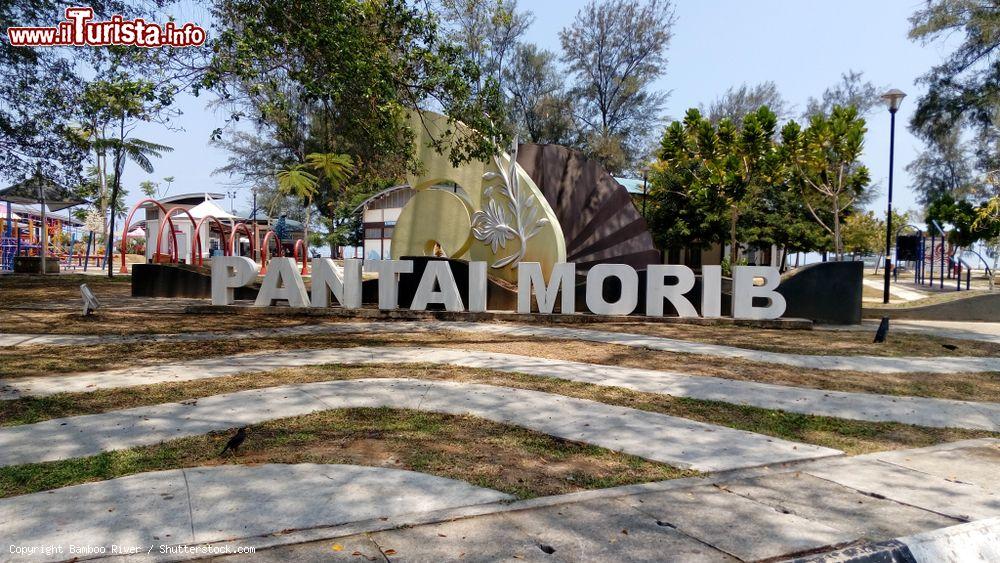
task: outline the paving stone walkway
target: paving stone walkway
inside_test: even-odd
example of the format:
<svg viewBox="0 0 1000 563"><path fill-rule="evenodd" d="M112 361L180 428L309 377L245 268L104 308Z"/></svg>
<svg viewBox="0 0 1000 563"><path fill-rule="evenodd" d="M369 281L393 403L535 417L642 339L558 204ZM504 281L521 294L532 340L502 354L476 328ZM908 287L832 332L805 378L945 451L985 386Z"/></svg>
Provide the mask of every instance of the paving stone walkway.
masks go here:
<svg viewBox="0 0 1000 563"><path fill-rule="evenodd" d="M757 434L665 415L542 392L477 384L407 379L361 379L292 385L237 392L186 401L45 421L33 424L0 428L0 466L6 466L74 458L216 431L330 409L365 407L394 407L461 415L469 414L497 422L511 424L569 440L596 445L680 467L706 471L717 471L842 454L837 450L792 442Z"/></svg>
<svg viewBox="0 0 1000 563"><path fill-rule="evenodd" d="M48 558L34 556L9 558L8 545L97 546L141 546L143 555L151 544L169 545L206 543L270 534L290 529L304 529L475 505L514 500L509 495L463 482L416 472L386 468L345 465L302 464L294 465L267 464L250 466L234 465L182 469L145 473L0 500L0 527L3 531L4 561L40 561ZM48 560L70 559L66 554Z"/></svg>
<svg viewBox="0 0 1000 563"><path fill-rule="evenodd" d="M570 327L492 323L425 321L400 321L394 322L374 321L333 323L230 332L201 332L166 335L56 335L0 334L0 347L31 345L89 345L152 341L196 341L238 338L356 333L404 333L418 331L451 331L589 341L670 352L739 359L747 361L821 370L846 370L879 373L966 373L1000 371L1000 357L897 357L808 355L756 350L646 335Z"/></svg>
<svg viewBox="0 0 1000 563"><path fill-rule="evenodd" d="M744 470L695 479L683 479L503 503L474 506L382 521L378 520L219 543L212 547L257 546L254 561L283 563L328 560L434 561L491 561L515 559L530 561L611 561L724 562L790 558L798 554L834 551L844 544L881 541L955 527L970 519L993 518L978 521L986 534L999 529L1000 495L970 481L1000 465L1000 440L971 440L928 448ZM948 478L914 469L902 469L889 460L934 458L950 457L952 465ZM236 556L215 559L224 563L243 556ZM151 560L142 556L129 562ZM858 474L847 479L853 467Z"/></svg>
<svg viewBox="0 0 1000 563"><path fill-rule="evenodd" d="M260 352L248 354L205 358L191 361L85 374L49 376L0 380L0 400L10 400L25 396L42 396L68 392L87 392L102 389L184 381L285 368L326 364L427 363L482 368L576 381L605 386L616 386L639 391L749 405L800 413L879 422L897 422L933 427L948 427L1000 431L1000 404L995 403L843 392L771 384L627 367L603 365L498 353L456 349L409 347L353 347Z"/></svg>

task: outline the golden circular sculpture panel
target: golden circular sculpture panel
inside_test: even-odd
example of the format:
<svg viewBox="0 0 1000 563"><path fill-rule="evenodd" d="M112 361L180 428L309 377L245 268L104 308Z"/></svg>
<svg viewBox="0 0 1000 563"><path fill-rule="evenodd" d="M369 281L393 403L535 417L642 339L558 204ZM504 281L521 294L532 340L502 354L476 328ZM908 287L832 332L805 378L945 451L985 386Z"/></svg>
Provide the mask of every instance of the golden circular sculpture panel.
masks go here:
<svg viewBox="0 0 1000 563"><path fill-rule="evenodd" d="M438 189L425 189L417 192L404 207L394 228L391 245L392 256L398 258L405 256L435 256L435 245L439 246L444 255L451 258L461 258L466 255L472 242L471 221L471 211L466 203L454 193Z"/></svg>
<svg viewBox="0 0 1000 563"><path fill-rule="evenodd" d="M418 192L404 208L397 222L392 240L392 255L397 258L406 255L429 255L428 242L436 241L449 258L488 262L490 275L510 281L517 281L517 265L521 262L540 262L544 277L548 279L555 264L566 261L566 244L561 227L551 207L531 178L516 162L516 142L509 153L503 153L487 161L473 161L455 167L448 157L433 150L431 141L471 134L470 130L460 123L448 123L448 117L428 112L411 115L411 127L415 134L415 151L422 164L422 174L408 177L406 182ZM461 187L468 196L468 201L450 192L432 188L440 184L453 184Z"/></svg>

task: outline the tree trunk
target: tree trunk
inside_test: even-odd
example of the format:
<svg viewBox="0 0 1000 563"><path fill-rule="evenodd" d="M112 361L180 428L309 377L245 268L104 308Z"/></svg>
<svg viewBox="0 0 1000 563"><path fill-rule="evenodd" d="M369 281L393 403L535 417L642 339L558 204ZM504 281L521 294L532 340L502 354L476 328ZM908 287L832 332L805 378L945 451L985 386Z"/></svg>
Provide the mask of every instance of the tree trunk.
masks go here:
<svg viewBox="0 0 1000 563"><path fill-rule="evenodd" d="M730 236L730 268L737 264L739 253L737 243L737 233L738 209L734 206L731 213Z"/></svg>
<svg viewBox="0 0 1000 563"><path fill-rule="evenodd" d="M837 262L843 261L843 252L841 236L840 214L840 210L839 206L835 204L833 207L834 247Z"/></svg>
<svg viewBox="0 0 1000 563"><path fill-rule="evenodd" d="M109 229L106 240L106 264L109 278L113 277L114 232L116 211L115 204L120 189L123 153L123 146L125 134L124 129L125 116L123 112L120 119L119 142L115 150L114 167L115 172L110 201L108 205L110 210ZM124 252L122 258L125 259ZM125 235L123 232L123 239Z"/></svg>

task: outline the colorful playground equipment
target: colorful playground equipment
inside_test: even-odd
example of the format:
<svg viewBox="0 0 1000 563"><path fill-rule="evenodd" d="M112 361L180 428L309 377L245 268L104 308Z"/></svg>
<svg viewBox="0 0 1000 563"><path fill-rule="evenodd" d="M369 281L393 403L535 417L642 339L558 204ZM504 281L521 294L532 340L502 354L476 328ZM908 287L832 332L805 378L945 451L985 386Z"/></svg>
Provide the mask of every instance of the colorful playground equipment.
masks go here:
<svg viewBox="0 0 1000 563"><path fill-rule="evenodd" d="M945 279L955 280L955 291L961 291L964 276L965 290L971 289L972 270L983 269L987 277L994 275L986 259L976 251L949 243L944 229L935 221L931 221L929 233L925 234L921 229L911 226L905 226L896 233L896 253L893 273L897 280L900 262L913 262L914 285L932 288L937 284L938 289L945 289ZM907 228L915 230L917 234L909 235L900 235L900 231Z"/></svg>
<svg viewBox="0 0 1000 563"><path fill-rule="evenodd" d="M100 266L103 262L104 254L103 250L91 255L90 250L94 243L92 235L85 236L81 227L67 217L49 215L42 221L39 211L19 207L17 212L13 211L11 203L6 201L5 212L0 217L0 270L12 272L15 256L40 256L42 245L42 229L45 228L46 258L59 261L62 269L70 269L85 268L89 265Z"/></svg>

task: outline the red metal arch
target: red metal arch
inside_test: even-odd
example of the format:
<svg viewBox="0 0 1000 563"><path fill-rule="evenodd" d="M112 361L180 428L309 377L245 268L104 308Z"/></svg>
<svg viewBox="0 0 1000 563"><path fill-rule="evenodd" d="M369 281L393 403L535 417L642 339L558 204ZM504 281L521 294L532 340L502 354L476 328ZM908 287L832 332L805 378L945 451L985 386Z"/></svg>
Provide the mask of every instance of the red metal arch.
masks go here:
<svg viewBox="0 0 1000 563"><path fill-rule="evenodd" d="M194 263L196 253L199 264L202 260L202 256L198 230L194 231L192 239L192 264ZM166 217L170 217L176 212L184 212L193 226L197 223L194 218L186 208L176 206L167 210ZM156 254L159 254L160 250L163 229L167 222L161 222L157 235ZM179 250L176 240L176 235L174 235L173 253L172 258L175 263L179 261ZM171 230L173 231L172 221L171 223Z"/></svg>
<svg viewBox="0 0 1000 563"><path fill-rule="evenodd" d="M177 242L172 221L169 216L166 208L160 203L154 199L150 198L146 198L134 205L126 219L124 224L122 241L121 246L121 264L120 273L124 274L129 272L126 263L127 238L128 228L135 212L144 204L149 203L156 205L165 216L165 220L171 224L171 235L173 239L173 245L176 249Z"/></svg>
<svg viewBox="0 0 1000 563"><path fill-rule="evenodd" d="M230 255L230 249L226 234L227 230L226 227L219 219L212 215L207 215L199 220L195 227L197 233L196 238L200 236L200 230L202 226L206 221L211 220L219 229L222 240L221 247L225 256ZM203 266L203 257L200 251L200 243L199 245L199 257L198 266Z"/></svg>
<svg viewBox="0 0 1000 563"><path fill-rule="evenodd" d="M308 265L308 257L306 244L303 239L297 239L293 248L293 256L297 263L300 250L301 247L302 263L301 274L306 275L308 271L307 267Z"/></svg>
<svg viewBox="0 0 1000 563"><path fill-rule="evenodd" d="M262 275L266 273L267 269L267 264L270 258L268 250L268 241L274 239L277 251L276 256L284 256L281 242L273 230L268 230L265 234L261 243L261 247L260 251L261 255L261 267L260 274Z"/></svg>
<svg viewBox="0 0 1000 563"><path fill-rule="evenodd" d="M238 231L242 230L248 237L250 242L250 256L253 257L256 246L253 233L247 225L246 223L234 223L230 235L230 255L234 256L238 255L236 250L236 246L238 239L236 235Z"/></svg>

